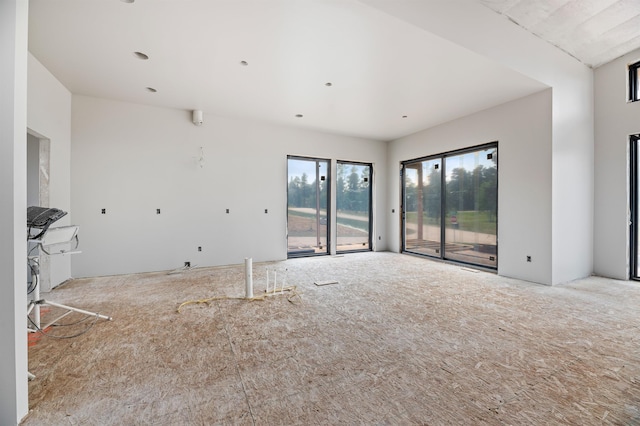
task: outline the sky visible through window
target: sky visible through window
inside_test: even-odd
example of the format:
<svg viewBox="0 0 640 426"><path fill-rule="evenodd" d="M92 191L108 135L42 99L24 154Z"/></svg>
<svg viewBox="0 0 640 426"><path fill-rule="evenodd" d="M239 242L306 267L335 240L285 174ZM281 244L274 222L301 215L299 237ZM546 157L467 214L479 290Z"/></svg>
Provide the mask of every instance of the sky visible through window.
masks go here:
<svg viewBox="0 0 640 426"><path fill-rule="evenodd" d="M447 174L446 177L447 181L451 180L453 170L457 168L463 168L468 171L472 171L479 166L486 168L496 167L495 159L487 159L487 154L495 151L495 149L490 149L481 151L468 153L463 155L459 155L446 158L446 170Z"/></svg>
<svg viewBox="0 0 640 426"><path fill-rule="evenodd" d="M472 171L480 165L486 168L496 167L496 151L494 147L490 149L476 152L471 152L466 154L446 157L446 180L451 181L452 173L456 168L463 168L468 171ZM416 185L418 174L408 171L406 179ZM429 182L429 174L430 170L424 170L423 177L423 182L428 185ZM435 161L432 163L428 163L424 162L423 165L428 164L430 168L435 164L441 164ZM487 159L487 154L494 153L494 159Z"/></svg>
<svg viewBox="0 0 640 426"><path fill-rule="evenodd" d="M308 182L311 183L315 181L315 160L309 161L307 160L289 159L288 164L288 181L295 177L302 178L302 175L306 173L308 178ZM326 166L321 161L320 166L320 176L326 175Z"/></svg>

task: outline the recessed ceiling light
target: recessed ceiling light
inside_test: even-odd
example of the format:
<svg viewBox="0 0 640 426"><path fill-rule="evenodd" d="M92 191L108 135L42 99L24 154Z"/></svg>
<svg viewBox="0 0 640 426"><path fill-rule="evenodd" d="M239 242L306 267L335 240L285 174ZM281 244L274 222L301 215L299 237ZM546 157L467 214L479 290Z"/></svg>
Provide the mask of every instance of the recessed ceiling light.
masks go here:
<svg viewBox="0 0 640 426"><path fill-rule="evenodd" d="M248 66L248 62L243 60L239 63L243 66Z"/></svg>
<svg viewBox="0 0 640 426"><path fill-rule="evenodd" d="M152 93L156 93L158 91L155 88L151 87L146 87L146 90Z"/></svg>
<svg viewBox="0 0 640 426"><path fill-rule="evenodd" d="M327 82L326 84L325 82L325 86L330 87L332 86L332 83L331 82Z"/></svg>
<svg viewBox="0 0 640 426"><path fill-rule="evenodd" d="M133 52L136 57L142 60L148 60L149 58L149 56L141 52L137 51L135 52Z"/></svg>
<svg viewBox="0 0 640 426"><path fill-rule="evenodd" d="M303 114L296 114L295 117L298 118L302 118L303 116Z"/></svg>

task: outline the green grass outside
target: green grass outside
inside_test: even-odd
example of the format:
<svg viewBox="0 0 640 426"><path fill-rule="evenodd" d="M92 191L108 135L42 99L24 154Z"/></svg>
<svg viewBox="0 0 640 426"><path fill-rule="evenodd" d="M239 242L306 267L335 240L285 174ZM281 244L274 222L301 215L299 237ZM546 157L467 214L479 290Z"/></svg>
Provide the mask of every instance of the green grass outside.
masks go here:
<svg viewBox="0 0 640 426"><path fill-rule="evenodd" d="M495 218L487 211L458 211L456 215L458 225L458 229L495 235L497 229ZM368 232L368 222L350 218L338 217L338 224L348 226ZM287 214L314 219L316 214L289 210ZM437 218L432 218L424 214L424 223L428 225L439 225ZM412 223L416 223L417 212L407 212L406 217L408 222ZM446 217L446 224L447 228L452 228L451 217L449 213ZM321 214L321 218L326 216Z"/></svg>
<svg viewBox="0 0 640 426"><path fill-rule="evenodd" d="M312 213L311 213L296 211L289 209L288 212L289 215L302 217L309 218L314 218L315 220L316 214ZM326 213L322 210L321 211L320 217L326 217Z"/></svg>
<svg viewBox="0 0 640 426"><path fill-rule="evenodd" d="M339 217L337 219L338 224L341 225L347 226L361 230L367 232L369 231L368 217L363 215L363 218L368 219L365 221L355 219Z"/></svg>
<svg viewBox="0 0 640 426"><path fill-rule="evenodd" d="M368 221L363 221L355 219L339 217L337 219L338 224L355 228L363 231L368 232L369 228ZM314 218L315 220L316 214L311 213L296 211L289 209L287 214L308 218ZM321 217L325 217L327 216L321 213ZM364 218L368 219L368 217L363 215L363 219ZM356 214L354 213L348 213L351 214Z"/></svg>
<svg viewBox="0 0 640 426"><path fill-rule="evenodd" d="M488 211L460 211L455 214L458 224L458 229L495 235L497 227L495 216L490 214ZM417 223L417 212L406 212L406 219L408 223ZM424 224L439 226L438 219L429 217L424 213ZM454 226L451 221L451 214L447 214L445 221L447 228L453 228Z"/></svg>

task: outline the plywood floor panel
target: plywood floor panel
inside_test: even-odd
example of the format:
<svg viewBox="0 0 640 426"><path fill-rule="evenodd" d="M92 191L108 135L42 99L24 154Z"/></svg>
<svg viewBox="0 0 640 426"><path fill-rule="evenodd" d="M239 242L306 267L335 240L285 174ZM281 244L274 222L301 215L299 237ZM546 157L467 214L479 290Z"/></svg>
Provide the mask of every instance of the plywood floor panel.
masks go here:
<svg viewBox="0 0 640 426"><path fill-rule="evenodd" d="M639 284L592 277L557 287L546 287L416 257L387 253L359 253L336 257L320 257L254 264L254 294L260 294L266 287L267 269L298 289L301 298L272 297L262 301L237 300L244 292L244 266L197 268L175 274L164 272L74 280L46 295L53 300L113 316L113 322L99 321L87 332L73 339L40 338L29 350L29 370L38 377L29 384L30 412L24 425L193 424L324 424L632 424L640 420ZM181 302L219 296L233 298L185 306L180 314L175 312ZM49 333L70 334L83 330L91 320ZM319 288L313 282L334 279L340 283Z"/></svg>

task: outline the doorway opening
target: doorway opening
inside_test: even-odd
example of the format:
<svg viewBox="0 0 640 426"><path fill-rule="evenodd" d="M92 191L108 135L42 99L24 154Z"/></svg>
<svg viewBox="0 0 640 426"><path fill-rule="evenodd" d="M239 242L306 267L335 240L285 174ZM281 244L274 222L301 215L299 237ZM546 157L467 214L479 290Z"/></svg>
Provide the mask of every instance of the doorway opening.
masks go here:
<svg viewBox="0 0 640 426"><path fill-rule="evenodd" d="M323 159L288 156L287 220L287 253L289 258L297 257L329 254L330 246L329 235L330 223L329 213L330 201L330 160Z"/></svg>
<svg viewBox="0 0 640 426"><path fill-rule="evenodd" d="M28 129L27 132L27 207L31 206L50 207L49 203L50 171L50 140ZM49 256L40 255L40 287L41 291L50 291L52 288L51 277L51 268ZM34 243L28 243L27 251L34 255L38 255L37 250ZM31 272L29 269L27 275L30 288L32 283Z"/></svg>

